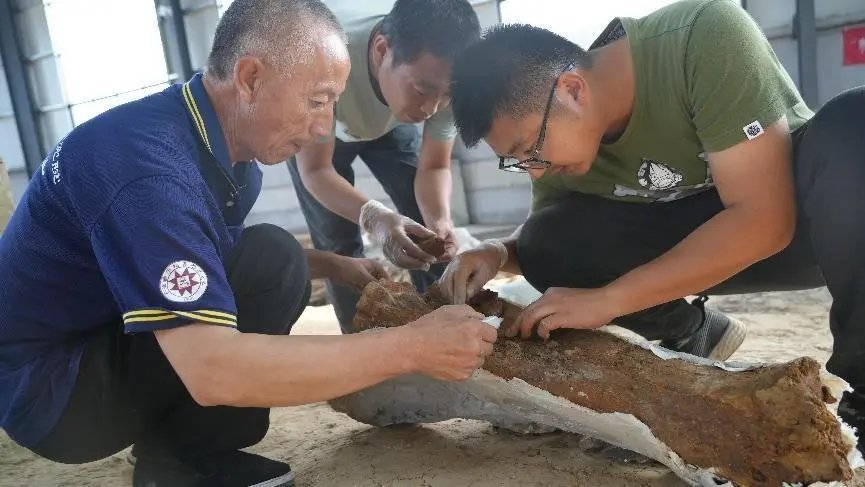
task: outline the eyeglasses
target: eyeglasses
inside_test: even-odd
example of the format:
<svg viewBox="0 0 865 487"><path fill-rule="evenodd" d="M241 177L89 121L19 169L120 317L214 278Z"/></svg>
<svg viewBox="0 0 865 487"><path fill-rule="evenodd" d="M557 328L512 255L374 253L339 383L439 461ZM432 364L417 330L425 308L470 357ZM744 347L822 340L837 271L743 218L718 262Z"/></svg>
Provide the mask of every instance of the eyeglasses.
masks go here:
<svg viewBox="0 0 865 487"><path fill-rule="evenodd" d="M524 173L530 170L534 170L539 169L543 170L548 169L552 166L552 163L540 157L546 133L547 124L552 103L558 81L562 74L575 68L572 62L564 68L555 79L547 101L537 141L533 149L531 156L523 160L513 157L500 156L499 169L507 172Z"/></svg>

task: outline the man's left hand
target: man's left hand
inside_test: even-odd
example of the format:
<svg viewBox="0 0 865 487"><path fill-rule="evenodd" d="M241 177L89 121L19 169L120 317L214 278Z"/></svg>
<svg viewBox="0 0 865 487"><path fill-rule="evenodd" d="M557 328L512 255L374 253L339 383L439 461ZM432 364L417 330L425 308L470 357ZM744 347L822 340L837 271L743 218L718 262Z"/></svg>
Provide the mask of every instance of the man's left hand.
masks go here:
<svg viewBox="0 0 865 487"><path fill-rule="evenodd" d="M335 255L335 259L332 275L328 276L334 283L347 286L352 287L360 291L368 284L376 280L390 278L384 267L376 260L365 258L357 258Z"/></svg>
<svg viewBox="0 0 865 487"><path fill-rule="evenodd" d="M619 316L613 299L604 288L592 289L549 288L540 299L525 308L519 316L505 332L507 337L513 337L519 334L525 339L530 337L535 327L539 336L545 339L549 338L550 332L558 328L594 329L606 325Z"/></svg>

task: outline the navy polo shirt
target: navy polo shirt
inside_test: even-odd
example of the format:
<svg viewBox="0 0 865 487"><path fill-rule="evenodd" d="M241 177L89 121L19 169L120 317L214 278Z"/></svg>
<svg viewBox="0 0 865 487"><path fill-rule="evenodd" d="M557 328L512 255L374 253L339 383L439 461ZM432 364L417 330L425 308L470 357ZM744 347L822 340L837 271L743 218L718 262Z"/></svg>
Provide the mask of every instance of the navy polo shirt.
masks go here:
<svg viewBox="0 0 865 487"><path fill-rule="evenodd" d="M261 189L261 172L254 162L231 163L222 129L204 88L200 74L186 83L111 110L75 128L53 150L36 173L0 241L0 413L0 425L17 443L32 447L53 428L69 399L86 339L93 330L107 326L123 327L126 333L148 332L198 322L236 328L236 307L222 261L238 239L245 219Z"/></svg>

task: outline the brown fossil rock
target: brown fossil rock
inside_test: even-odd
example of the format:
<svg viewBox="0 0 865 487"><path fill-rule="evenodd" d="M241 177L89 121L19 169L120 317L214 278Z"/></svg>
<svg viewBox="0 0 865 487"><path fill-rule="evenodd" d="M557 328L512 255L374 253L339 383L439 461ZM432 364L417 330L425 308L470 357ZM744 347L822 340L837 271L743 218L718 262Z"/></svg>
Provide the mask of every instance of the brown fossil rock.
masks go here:
<svg viewBox="0 0 865 487"><path fill-rule="evenodd" d="M412 240L426 253L435 257L440 257L446 252L446 241L438 236L431 236L433 237L421 238L412 237Z"/></svg>
<svg viewBox="0 0 865 487"><path fill-rule="evenodd" d="M504 379L519 378L536 387L598 412L615 412L631 414L649 427L653 434L689 464L705 469L714 468L717 474L743 486L777 486L784 482L808 484L817 481L848 480L853 474L847 459L848 446L844 441L838 420L824 405L833 399L821 382L819 363L809 358L737 372L677 359L663 359L646 349L603 331L557 330L549 341L507 339L501 334L492 354L486 360L484 369ZM367 286L359 302L354 324L357 330L404 325L446 303L436 287L421 297L410 284L379 281ZM486 291L469 303L484 314L502 316L506 322L520 312L518 307L498 299L494 293Z"/></svg>

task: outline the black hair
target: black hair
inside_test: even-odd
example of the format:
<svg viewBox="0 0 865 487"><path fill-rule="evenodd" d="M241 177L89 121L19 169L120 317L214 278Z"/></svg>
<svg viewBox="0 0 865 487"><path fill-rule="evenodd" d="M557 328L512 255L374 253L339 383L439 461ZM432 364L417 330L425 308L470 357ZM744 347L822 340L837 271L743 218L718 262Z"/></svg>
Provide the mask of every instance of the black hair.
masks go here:
<svg viewBox="0 0 865 487"><path fill-rule="evenodd" d="M235 0L224 13L217 26L211 50L208 59L207 71L220 79L224 79L233 72L235 64L240 57L247 54L251 47L264 48L268 54L280 53L287 49L303 50L309 43L309 35L313 28L331 30L344 37L344 32L337 19L328 7L321 0Z"/></svg>
<svg viewBox="0 0 865 487"><path fill-rule="evenodd" d="M482 40L466 49L455 61L451 75L452 104L456 125L465 144L469 147L473 146L490 131L494 118L504 115L519 119L531 113L543 111L558 75L571 63L576 67L590 67L590 57L584 49L561 36L541 28L522 24L509 24L492 27L484 35Z"/></svg>
<svg viewBox="0 0 865 487"><path fill-rule="evenodd" d="M451 62L470 44L480 39L480 24L475 12L468 0L396 0L392 9L382 21L380 32L387 38L393 51L394 64L410 63L426 53Z"/></svg>

